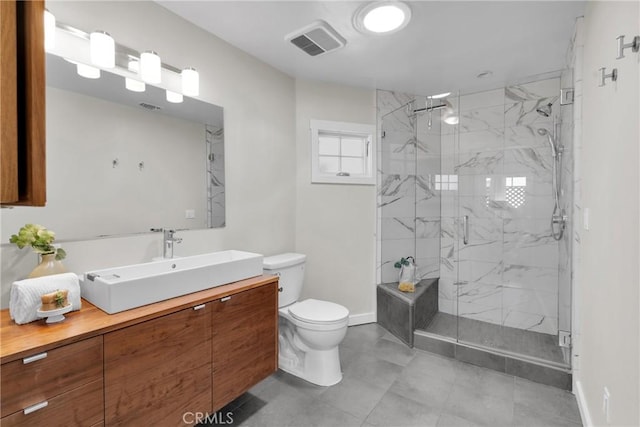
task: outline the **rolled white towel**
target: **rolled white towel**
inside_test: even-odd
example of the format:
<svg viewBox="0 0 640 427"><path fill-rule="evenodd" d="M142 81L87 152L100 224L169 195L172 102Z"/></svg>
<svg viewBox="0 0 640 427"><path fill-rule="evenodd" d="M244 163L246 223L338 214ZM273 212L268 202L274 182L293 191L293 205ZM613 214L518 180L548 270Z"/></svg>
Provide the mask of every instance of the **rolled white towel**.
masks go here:
<svg viewBox="0 0 640 427"><path fill-rule="evenodd" d="M36 312L41 307L41 295L60 290L68 290L68 300L73 306L72 311L80 310L81 306L81 296L78 276L73 273L64 273L13 282L10 293L10 317L18 324L25 324L34 321L38 319Z"/></svg>

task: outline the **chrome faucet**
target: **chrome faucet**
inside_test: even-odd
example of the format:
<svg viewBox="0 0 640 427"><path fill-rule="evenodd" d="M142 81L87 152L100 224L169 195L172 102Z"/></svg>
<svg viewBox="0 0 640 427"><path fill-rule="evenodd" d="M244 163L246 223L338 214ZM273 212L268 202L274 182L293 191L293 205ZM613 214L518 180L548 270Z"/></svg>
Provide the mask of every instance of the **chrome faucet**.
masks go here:
<svg viewBox="0 0 640 427"><path fill-rule="evenodd" d="M176 230L160 228L161 229L153 228L152 227L151 231L156 232L163 232L163 258L174 258L174 243L182 243L182 238L175 237Z"/></svg>

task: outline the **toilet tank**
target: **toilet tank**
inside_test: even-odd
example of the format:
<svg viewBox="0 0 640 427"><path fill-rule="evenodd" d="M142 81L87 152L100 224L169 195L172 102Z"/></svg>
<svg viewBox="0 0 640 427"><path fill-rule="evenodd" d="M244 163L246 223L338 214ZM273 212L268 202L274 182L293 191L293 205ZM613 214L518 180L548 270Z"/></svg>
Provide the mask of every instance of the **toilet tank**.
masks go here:
<svg viewBox="0 0 640 427"><path fill-rule="evenodd" d="M278 306L283 307L289 305L295 302L299 299L302 288L306 256L302 254L292 253L286 253L263 258L263 268L265 274L274 274L279 276L279 287L283 289L279 294Z"/></svg>

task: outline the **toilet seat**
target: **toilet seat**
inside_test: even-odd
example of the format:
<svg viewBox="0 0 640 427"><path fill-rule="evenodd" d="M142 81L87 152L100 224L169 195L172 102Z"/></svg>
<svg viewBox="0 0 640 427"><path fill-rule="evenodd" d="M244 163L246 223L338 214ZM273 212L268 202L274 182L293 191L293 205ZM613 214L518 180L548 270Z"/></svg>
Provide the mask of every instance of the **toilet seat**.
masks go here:
<svg viewBox="0 0 640 427"><path fill-rule="evenodd" d="M321 325L339 324L348 319L349 313L348 309L338 304L326 301L312 299L308 299L291 305L288 309L289 314L295 319L307 323Z"/></svg>

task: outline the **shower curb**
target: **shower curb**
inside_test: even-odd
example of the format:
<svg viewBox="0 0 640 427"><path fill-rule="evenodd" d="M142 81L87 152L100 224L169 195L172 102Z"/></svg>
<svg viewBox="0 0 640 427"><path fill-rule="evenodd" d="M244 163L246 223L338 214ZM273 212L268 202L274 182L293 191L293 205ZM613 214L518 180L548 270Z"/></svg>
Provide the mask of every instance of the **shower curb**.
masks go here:
<svg viewBox="0 0 640 427"><path fill-rule="evenodd" d="M417 329L414 333L414 348L490 369L539 383L570 391L572 387L572 375L569 369L558 366L553 366L542 362L538 363L520 358L487 350L482 348L467 345Z"/></svg>

